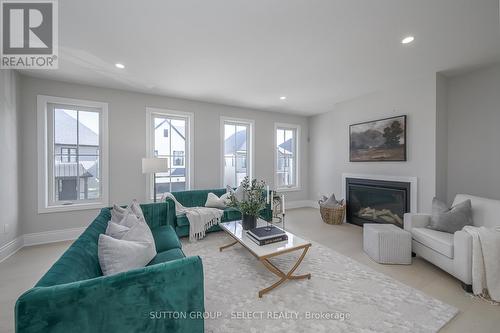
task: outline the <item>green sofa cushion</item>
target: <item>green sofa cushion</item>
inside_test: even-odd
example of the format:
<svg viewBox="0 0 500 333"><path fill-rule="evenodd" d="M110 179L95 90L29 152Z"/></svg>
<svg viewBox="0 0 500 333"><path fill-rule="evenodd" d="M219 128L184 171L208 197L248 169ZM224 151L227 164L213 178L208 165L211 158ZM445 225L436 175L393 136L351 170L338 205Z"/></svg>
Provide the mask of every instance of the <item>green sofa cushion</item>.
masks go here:
<svg viewBox="0 0 500 333"><path fill-rule="evenodd" d="M212 192L219 197L227 192L225 189L212 189L210 190L199 190L181 191L173 193L177 201L186 207L204 207L207 199L208 193Z"/></svg>
<svg viewBox="0 0 500 333"><path fill-rule="evenodd" d="M180 214L176 216L177 225L180 227L185 226L189 226L189 220L187 218L186 214Z"/></svg>
<svg viewBox="0 0 500 333"><path fill-rule="evenodd" d="M165 251L176 248L181 248L182 245L172 226L168 225L169 226L162 226L152 229L152 233L154 238L157 253Z"/></svg>
<svg viewBox="0 0 500 333"><path fill-rule="evenodd" d="M109 211L103 209L94 221L56 262L37 283L36 287L43 287L69 283L84 280L90 279L101 276L102 274L98 258L98 242L99 234L104 233L111 215Z"/></svg>
<svg viewBox="0 0 500 333"><path fill-rule="evenodd" d="M147 266L149 266L161 263L167 262L172 260L184 258L185 256L181 249L179 248L174 248L169 250L157 253L157 254L153 259L151 262L149 262Z"/></svg>
<svg viewBox="0 0 500 333"><path fill-rule="evenodd" d="M239 210L233 207L229 207L224 210L223 218L222 221L224 222L237 220L241 219L241 214Z"/></svg>

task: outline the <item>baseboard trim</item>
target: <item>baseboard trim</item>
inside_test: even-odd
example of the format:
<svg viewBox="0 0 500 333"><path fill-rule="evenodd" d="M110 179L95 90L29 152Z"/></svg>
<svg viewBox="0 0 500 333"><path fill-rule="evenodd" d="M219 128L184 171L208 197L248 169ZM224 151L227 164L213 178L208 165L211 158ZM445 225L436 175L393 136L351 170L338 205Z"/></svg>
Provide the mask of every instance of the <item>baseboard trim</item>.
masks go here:
<svg viewBox="0 0 500 333"><path fill-rule="evenodd" d="M85 229L84 227L80 228L75 228L51 231L36 233L25 234L20 236L6 244L0 248L0 262L4 261L11 256L24 247L51 243L64 241L75 240L82 234Z"/></svg>
<svg viewBox="0 0 500 333"><path fill-rule="evenodd" d="M286 203L285 206L286 209L307 208L319 208L319 207L318 203L312 200L302 200L298 201L291 201Z"/></svg>
<svg viewBox="0 0 500 333"><path fill-rule="evenodd" d="M86 228L70 228L72 229L67 229L50 231L37 233L23 234L23 246L30 246L50 243L64 241L73 240L79 237L83 232Z"/></svg>
<svg viewBox="0 0 500 333"><path fill-rule="evenodd" d="M20 236L7 243L0 248L0 262L2 262L21 249L24 245L22 236Z"/></svg>

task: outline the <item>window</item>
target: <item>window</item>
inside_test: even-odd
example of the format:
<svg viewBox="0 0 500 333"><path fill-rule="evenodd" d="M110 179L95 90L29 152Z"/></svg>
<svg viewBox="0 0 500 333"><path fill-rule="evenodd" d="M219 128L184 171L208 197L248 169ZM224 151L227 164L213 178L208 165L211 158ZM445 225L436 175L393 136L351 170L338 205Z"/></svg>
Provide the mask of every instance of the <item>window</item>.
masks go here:
<svg viewBox="0 0 500 333"><path fill-rule="evenodd" d="M76 162L77 158L77 149L75 148L65 148L61 147L61 151L60 162Z"/></svg>
<svg viewBox="0 0 500 333"><path fill-rule="evenodd" d="M46 96L38 96L37 100L38 108L38 129L39 209L39 213L59 211L97 208L108 206L107 169L107 104L98 102L62 98Z"/></svg>
<svg viewBox="0 0 500 333"><path fill-rule="evenodd" d="M298 145L300 133L300 126L287 124L275 124L276 145L275 150L275 186L280 190L295 190L299 189L298 150L299 145Z"/></svg>
<svg viewBox="0 0 500 333"><path fill-rule="evenodd" d="M249 120L245 120L228 118L221 118L222 162L222 183L223 187L228 185L232 187L237 187L246 175L252 178L252 166L253 161L252 157L253 151L253 121Z"/></svg>
<svg viewBox="0 0 500 333"><path fill-rule="evenodd" d="M184 166L184 156L185 152L183 151L173 151L173 165L176 166Z"/></svg>
<svg viewBox="0 0 500 333"><path fill-rule="evenodd" d="M193 114L189 113L151 108L147 108L147 124L148 146L147 156L151 157L168 158L169 168L168 172L156 174L155 178L152 174L148 181L148 197L153 198L154 189L153 186L156 186L157 199L161 197L164 193L191 189L192 169L191 140L193 121Z"/></svg>

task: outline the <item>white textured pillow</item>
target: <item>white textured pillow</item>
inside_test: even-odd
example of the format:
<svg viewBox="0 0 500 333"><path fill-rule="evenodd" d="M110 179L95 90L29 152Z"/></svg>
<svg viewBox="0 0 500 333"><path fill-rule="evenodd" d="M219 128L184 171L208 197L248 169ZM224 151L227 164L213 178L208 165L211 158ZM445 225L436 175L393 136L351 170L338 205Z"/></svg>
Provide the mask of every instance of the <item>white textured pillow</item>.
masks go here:
<svg viewBox="0 0 500 333"><path fill-rule="evenodd" d="M155 257L156 252L149 242L140 242L114 238L104 234L100 234L98 242L98 255L99 261L103 275L109 275L118 273L145 266Z"/></svg>
<svg viewBox="0 0 500 333"><path fill-rule="evenodd" d="M226 188L227 192L231 195L232 193L238 202L243 201L245 198L245 191L242 186L243 185L239 185L234 191L229 185Z"/></svg>
<svg viewBox="0 0 500 333"><path fill-rule="evenodd" d="M131 213L132 213L138 217L139 219L144 217L142 210L140 207L139 203L134 199L131 203L130 205L125 208L123 208L118 205L114 204L112 209L111 210L111 221L118 223L122 221L126 214Z"/></svg>
<svg viewBox="0 0 500 333"><path fill-rule="evenodd" d="M112 209L111 210L111 221L115 222L117 223L121 221L125 215L129 212L127 208L123 208L115 204L114 204Z"/></svg>
<svg viewBox="0 0 500 333"><path fill-rule="evenodd" d="M206 199L205 207L216 208L221 209L225 209L227 206L225 199L228 197L223 198L227 193L220 197L220 198L215 194L211 192L207 194L207 201Z"/></svg>
<svg viewBox="0 0 500 333"><path fill-rule="evenodd" d="M144 220L140 219L134 226L129 229L129 231L124 234L121 239L124 240L150 243L154 253L156 254L156 250L154 238L150 229L146 222Z"/></svg>
<svg viewBox="0 0 500 333"><path fill-rule="evenodd" d="M143 218L144 220L144 216L141 207L140 209L140 205L135 198L129 206L130 211L134 213L139 219Z"/></svg>
<svg viewBox="0 0 500 333"><path fill-rule="evenodd" d="M117 239L121 239L130 229L129 227L110 221L109 220L105 233L107 235Z"/></svg>

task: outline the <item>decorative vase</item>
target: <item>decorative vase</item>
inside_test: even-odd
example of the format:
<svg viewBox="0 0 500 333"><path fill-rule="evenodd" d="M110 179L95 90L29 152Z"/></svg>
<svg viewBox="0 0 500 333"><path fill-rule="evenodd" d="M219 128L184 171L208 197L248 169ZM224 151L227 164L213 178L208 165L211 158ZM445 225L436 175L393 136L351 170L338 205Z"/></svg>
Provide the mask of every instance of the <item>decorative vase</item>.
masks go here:
<svg viewBox="0 0 500 333"><path fill-rule="evenodd" d="M252 229L256 227L257 219L257 217L252 215L242 214L242 224L243 230L247 230Z"/></svg>

